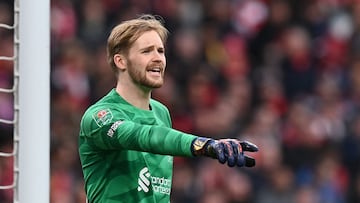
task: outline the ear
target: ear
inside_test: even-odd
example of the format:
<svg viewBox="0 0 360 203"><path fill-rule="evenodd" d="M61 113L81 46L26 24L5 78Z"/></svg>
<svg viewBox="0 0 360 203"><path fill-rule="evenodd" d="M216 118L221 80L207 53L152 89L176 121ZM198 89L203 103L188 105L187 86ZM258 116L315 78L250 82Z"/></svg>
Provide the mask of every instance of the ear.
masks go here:
<svg viewBox="0 0 360 203"><path fill-rule="evenodd" d="M122 71L124 71L126 68L126 59L124 55L120 54L115 54L113 57L114 62L117 67L118 68Z"/></svg>

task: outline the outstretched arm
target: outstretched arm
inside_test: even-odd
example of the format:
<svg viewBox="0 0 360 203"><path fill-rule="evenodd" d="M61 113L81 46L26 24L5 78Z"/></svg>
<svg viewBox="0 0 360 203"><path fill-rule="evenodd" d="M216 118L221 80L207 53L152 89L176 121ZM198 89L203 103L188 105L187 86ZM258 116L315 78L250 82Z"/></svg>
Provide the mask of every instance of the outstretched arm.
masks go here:
<svg viewBox="0 0 360 203"><path fill-rule="evenodd" d="M93 131L87 133L85 137L87 143L94 147L105 150L109 150L120 149L142 151L156 154L160 154L176 156L203 156L218 159L221 164L227 163L229 167L237 166L241 167L244 166L251 167L255 165L255 160L252 158L244 154L245 151L254 152L258 150L257 146L247 141L240 141L236 139L225 139L215 140L210 138L200 137L163 126L151 125L144 125L129 121L117 121L98 128Z"/></svg>
<svg viewBox="0 0 360 203"><path fill-rule="evenodd" d="M148 152L156 154L160 154L178 156L192 156L190 147L192 142L197 136L185 133L168 127L155 125L145 125L126 120L124 121L119 120L102 126L101 127L87 128L88 129L94 129L82 133L88 144L95 148L106 150L112 150L116 149L121 150L132 150Z"/></svg>

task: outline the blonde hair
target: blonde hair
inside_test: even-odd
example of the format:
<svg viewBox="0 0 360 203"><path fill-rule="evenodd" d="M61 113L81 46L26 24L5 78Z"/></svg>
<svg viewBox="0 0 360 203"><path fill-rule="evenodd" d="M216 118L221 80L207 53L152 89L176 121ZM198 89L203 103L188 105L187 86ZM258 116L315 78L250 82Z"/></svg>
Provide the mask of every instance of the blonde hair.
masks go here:
<svg viewBox="0 0 360 203"><path fill-rule="evenodd" d="M118 69L115 64L113 59L114 55L119 53L122 54L127 54L129 49L138 38L145 32L154 30L158 33L164 45L165 44L168 36L168 30L164 27L163 23L163 19L159 16L149 15L150 14L145 14L135 19L125 21L114 27L111 32L108 38L107 45L107 58L108 62L113 70L117 75Z"/></svg>

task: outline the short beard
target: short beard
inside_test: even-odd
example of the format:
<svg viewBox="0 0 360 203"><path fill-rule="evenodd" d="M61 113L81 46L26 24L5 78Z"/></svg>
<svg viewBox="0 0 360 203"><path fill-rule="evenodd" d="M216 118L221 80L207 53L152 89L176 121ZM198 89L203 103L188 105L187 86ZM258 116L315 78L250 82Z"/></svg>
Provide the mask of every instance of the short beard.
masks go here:
<svg viewBox="0 0 360 203"><path fill-rule="evenodd" d="M146 77L146 70L142 71L135 68L130 60L128 60L128 67L127 69L130 77L134 83L139 85L145 88L150 89L160 88L163 84L163 80L161 80L161 82L156 81L152 81Z"/></svg>

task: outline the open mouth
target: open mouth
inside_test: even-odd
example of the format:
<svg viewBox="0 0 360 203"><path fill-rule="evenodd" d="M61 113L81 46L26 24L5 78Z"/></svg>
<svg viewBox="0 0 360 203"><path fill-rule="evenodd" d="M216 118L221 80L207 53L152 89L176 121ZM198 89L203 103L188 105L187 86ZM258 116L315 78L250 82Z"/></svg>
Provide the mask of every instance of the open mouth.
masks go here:
<svg viewBox="0 0 360 203"><path fill-rule="evenodd" d="M153 69L149 69L148 72L152 72L159 73L161 72L161 69L159 68L151 68Z"/></svg>
<svg viewBox="0 0 360 203"><path fill-rule="evenodd" d="M147 72L153 73L156 74L161 74L162 70L162 68L160 67L153 67L148 69L147 68Z"/></svg>

